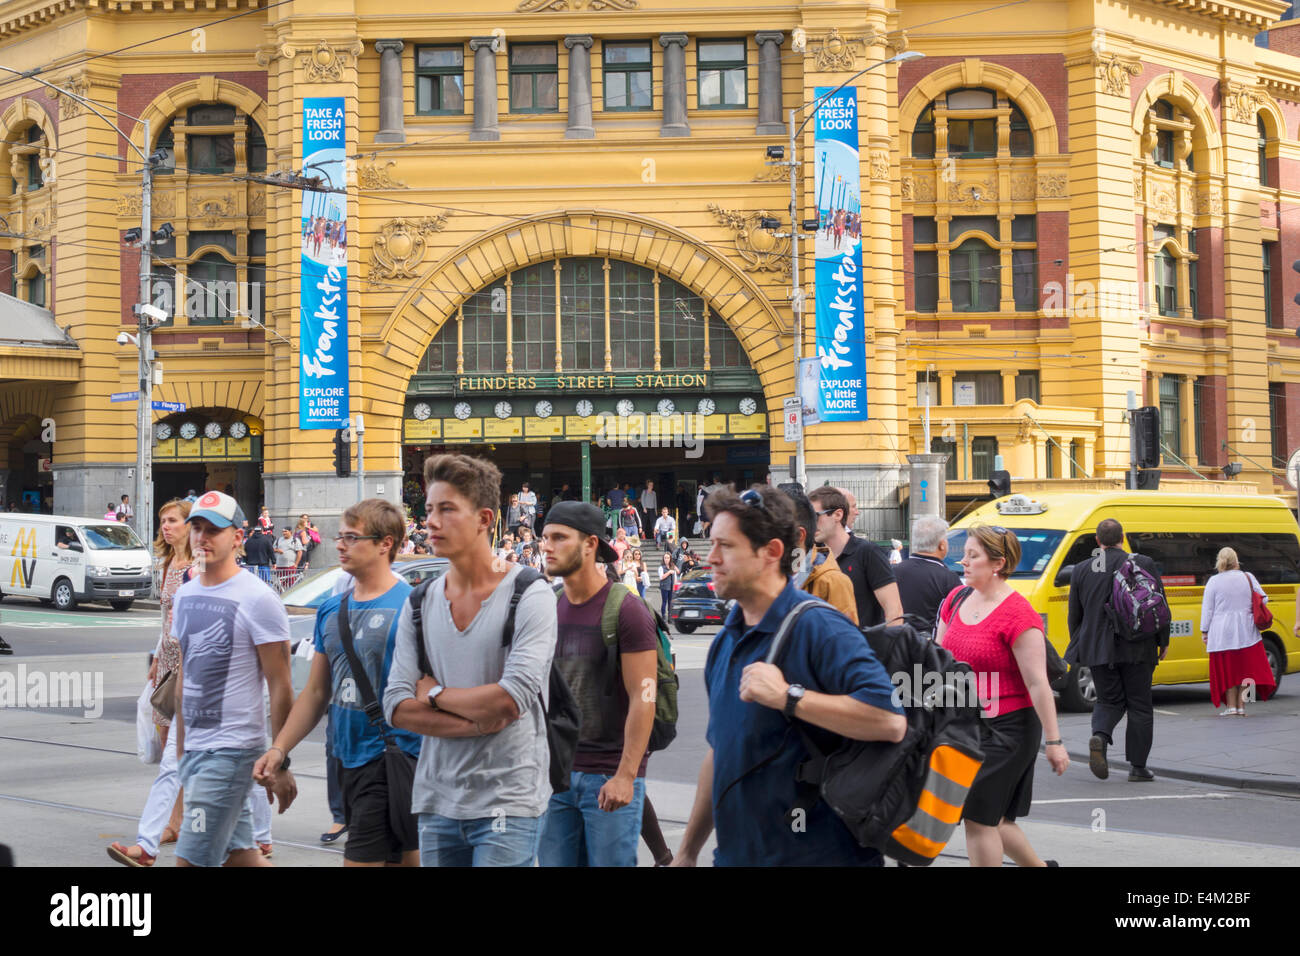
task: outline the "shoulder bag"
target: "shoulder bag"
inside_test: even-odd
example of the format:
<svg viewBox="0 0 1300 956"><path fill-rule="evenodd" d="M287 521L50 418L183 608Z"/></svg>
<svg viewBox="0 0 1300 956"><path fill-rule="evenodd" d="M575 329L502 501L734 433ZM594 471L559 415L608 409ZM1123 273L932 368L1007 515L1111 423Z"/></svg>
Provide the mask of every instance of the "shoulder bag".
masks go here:
<svg viewBox="0 0 1300 956"><path fill-rule="evenodd" d="M1267 596L1261 593L1262 589L1253 574L1245 572L1251 585L1251 600L1253 621L1257 630L1262 631L1270 627L1273 622L1273 615L1267 605Z"/></svg>

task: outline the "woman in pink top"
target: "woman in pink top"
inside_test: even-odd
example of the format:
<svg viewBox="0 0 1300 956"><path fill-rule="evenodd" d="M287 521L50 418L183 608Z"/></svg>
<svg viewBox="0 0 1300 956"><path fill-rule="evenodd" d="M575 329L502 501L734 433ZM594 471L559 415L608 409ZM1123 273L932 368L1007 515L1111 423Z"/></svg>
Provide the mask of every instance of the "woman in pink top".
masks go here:
<svg viewBox="0 0 1300 956"><path fill-rule="evenodd" d="M1044 727L1048 732L1046 758L1059 776L1070 762L1060 737L1054 702L1046 671L1046 651L1041 619L1026 599L1006 582L1020 560L1021 549L1015 534L1001 527L975 526L969 528L962 562L968 587L956 589L942 602L936 638L957 659L971 665L984 699L980 735L985 758L963 807L968 856L972 866L1001 866L1004 854L1021 866L1056 865L1040 859L1015 821L1029 812L1032 800L1033 769Z"/></svg>

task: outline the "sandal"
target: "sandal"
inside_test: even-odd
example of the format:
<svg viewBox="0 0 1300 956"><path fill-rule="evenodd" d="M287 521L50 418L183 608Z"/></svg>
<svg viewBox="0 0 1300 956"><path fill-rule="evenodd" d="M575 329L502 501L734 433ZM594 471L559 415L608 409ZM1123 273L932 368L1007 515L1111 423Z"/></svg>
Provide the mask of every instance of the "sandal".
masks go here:
<svg viewBox="0 0 1300 956"><path fill-rule="evenodd" d="M169 826L164 829L159 842L160 846L174 844L178 842L179 835L179 831Z"/></svg>
<svg viewBox="0 0 1300 956"><path fill-rule="evenodd" d="M268 842L269 843L259 843L258 847L263 858L270 858L273 854L273 849L272 844Z"/></svg>
<svg viewBox="0 0 1300 956"><path fill-rule="evenodd" d="M117 842L113 842L107 849L108 854L112 859L129 867L141 868L153 866L157 856L146 853L138 844L127 847ZM138 851L134 856L130 851L132 850Z"/></svg>

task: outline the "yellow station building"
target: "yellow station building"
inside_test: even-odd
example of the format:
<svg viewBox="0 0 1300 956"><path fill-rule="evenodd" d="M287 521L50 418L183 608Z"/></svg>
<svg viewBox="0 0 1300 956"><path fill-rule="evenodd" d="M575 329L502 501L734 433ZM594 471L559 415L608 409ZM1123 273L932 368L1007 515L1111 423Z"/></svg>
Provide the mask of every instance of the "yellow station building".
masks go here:
<svg viewBox="0 0 1300 956"><path fill-rule="evenodd" d="M153 412L155 502L202 487L231 488L251 515L264 500L277 520L306 511L327 528L357 489L332 471L333 431L299 429L301 253L317 236L282 174L302 173L303 100L343 97L347 162L344 193L312 194L346 225L323 238L347 265L350 412L364 414L366 493L417 498L419 462L434 448L472 449L543 490L652 479L668 490L714 480L783 480L794 448L783 439L782 400L792 394L797 316L791 311L789 173L765 154L789 141L788 113L874 63L913 50L926 57L873 70L858 79L869 421L812 426L806 435L808 481L853 487L873 537L904 529L907 454L945 452L950 498L979 495L998 457L1025 488L1053 481L1115 486L1128 466L1127 393L1162 410L1165 482L1223 477L1222 466L1241 464L1235 484L1281 493L1286 459L1300 443L1300 372L1291 259L1300 256L1300 37L1282 0L1200 0L690 4L673 0L502 0L465 4L332 0L284 5L231 0L2 0L0 62L92 102L0 72L0 325L0 477L6 503L91 515L133 488L136 405L112 397L138 388L135 348L115 342L137 324L141 154L155 154L151 299L174 318L152 336L163 378L152 399L185 404L185 413ZM816 217L812 124L800 135L796 223ZM800 242L801 284L813 296L811 243ZM801 352L815 348L808 307Z"/></svg>

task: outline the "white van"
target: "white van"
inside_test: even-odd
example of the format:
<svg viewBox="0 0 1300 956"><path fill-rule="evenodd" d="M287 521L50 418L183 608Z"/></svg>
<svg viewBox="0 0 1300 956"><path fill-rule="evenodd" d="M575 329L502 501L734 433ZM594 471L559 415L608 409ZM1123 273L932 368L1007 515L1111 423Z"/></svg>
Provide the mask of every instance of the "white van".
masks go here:
<svg viewBox="0 0 1300 956"><path fill-rule="evenodd" d="M115 610L127 610L136 598L147 598L152 590L152 558L133 529L125 524L104 519L0 512L0 597L7 595L35 597L62 610L74 608L79 601L108 601Z"/></svg>

